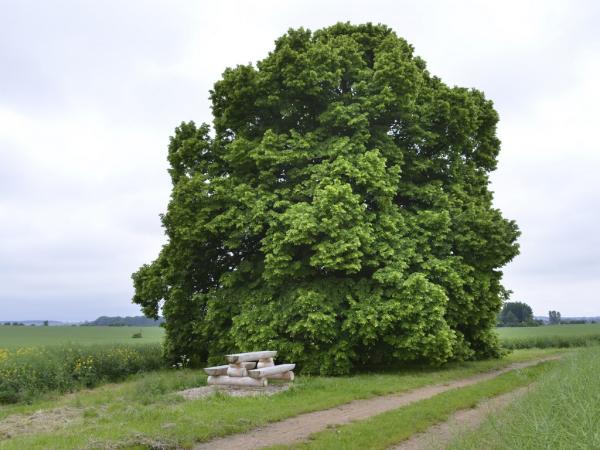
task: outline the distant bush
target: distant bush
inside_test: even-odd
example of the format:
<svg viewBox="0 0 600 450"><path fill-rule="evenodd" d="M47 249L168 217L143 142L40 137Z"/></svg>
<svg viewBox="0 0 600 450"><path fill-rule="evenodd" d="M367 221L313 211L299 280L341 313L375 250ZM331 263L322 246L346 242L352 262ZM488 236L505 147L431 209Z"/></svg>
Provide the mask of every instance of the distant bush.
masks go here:
<svg viewBox="0 0 600 450"><path fill-rule="evenodd" d="M129 375L165 367L160 344L146 344L142 345L106 345L88 346L76 345L24 348L13 351L0 350L0 403L12 403L32 400L43 393L52 391L62 393L86 387L94 387L103 382L118 381Z"/></svg>
<svg viewBox="0 0 600 450"><path fill-rule="evenodd" d="M144 337L142 336L142 332L140 331L135 333L132 336L132 338L137 339Z"/></svg>

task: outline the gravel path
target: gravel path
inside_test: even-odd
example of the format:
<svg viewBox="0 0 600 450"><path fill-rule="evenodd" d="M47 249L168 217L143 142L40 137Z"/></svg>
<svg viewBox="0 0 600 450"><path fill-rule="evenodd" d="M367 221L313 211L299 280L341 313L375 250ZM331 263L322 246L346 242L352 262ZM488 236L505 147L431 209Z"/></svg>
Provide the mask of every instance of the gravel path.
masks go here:
<svg viewBox="0 0 600 450"><path fill-rule="evenodd" d="M210 449L245 450L256 449L276 445L288 445L305 440L312 434L323 430L331 426L342 425L353 421L362 420L433 396L452 389L464 387L494 378L503 373L536 365L541 362L560 358L557 356L518 363L514 363L504 368L441 384L427 386L403 393L377 397L364 400L357 400L329 409L308 413L263 426L245 433L241 433L199 444L195 450Z"/></svg>

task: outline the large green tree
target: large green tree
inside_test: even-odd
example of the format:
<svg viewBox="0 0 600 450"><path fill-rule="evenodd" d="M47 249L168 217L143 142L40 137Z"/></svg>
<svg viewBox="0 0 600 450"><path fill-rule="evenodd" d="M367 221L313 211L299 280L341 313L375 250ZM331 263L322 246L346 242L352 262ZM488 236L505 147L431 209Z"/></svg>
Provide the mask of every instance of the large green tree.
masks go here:
<svg viewBox="0 0 600 450"><path fill-rule="evenodd" d="M162 219L168 240L156 260L134 273L135 301L149 317L157 317L161 308L166 320L168 356L191 355L198 361L219 360L225 352L276 348L285 360L297 362L302 371L338 374L360 365L420 361L437 364L453 359L494 356L499 351L493 329L503 296L500 268L518 254L516 223L507 220L493 207L488 174L495 169L500 144L496 134L497 113L481 91L445 85L439 78L430 75L423 60L413 55L413 48L386 26L339 24L314 32L304 29L291 30L276 41L274 50L258 64L227 69L211 91L214 133L207 124L181 123L170 141L168 157L173 188L168 208Z"/></svg>

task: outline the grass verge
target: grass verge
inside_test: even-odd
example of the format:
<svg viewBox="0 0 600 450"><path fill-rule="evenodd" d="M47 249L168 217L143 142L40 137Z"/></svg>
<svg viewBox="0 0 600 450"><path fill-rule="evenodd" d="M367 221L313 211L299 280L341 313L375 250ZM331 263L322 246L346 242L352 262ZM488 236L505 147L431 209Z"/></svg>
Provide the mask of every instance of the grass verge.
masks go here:
<svg viewBox="0 0 600 450"><path fill-rule="evenodd" d="M600 376L600 347L589 347L578 351L561 362L557 369L543 376L534 390L511 405L505 410L488 418L476 432L466 434L450 445L453 450L476 449L486 448L491 450L504 449L600 449Z"/></svg>
<svg viewBox="0 0 600 450"><path fill-rule="evenodd" d="M428 399L419 401L398 409L377 415L369 419L329 429L312 435L311 440L291 447L297 449L385 449L406 439L417 433L425 430L434 424L446 421L456 411L474 407L482 400L502 394L531 383L557 363L551 360L531 367L506 373L490 380L481 382L471 386L451 390L437 395ZM289 447L272 447L277 448L291 448Z"/></svg>
<svg viewBox="0 0 600 450"><path fill-rule="evenodd" d="M329 408L354 400L405 391L430 384L445 382L502 367L512 363L555 354L555 350L525 350L516 352L503 359L455 364L441 369L415 370L381 374L364 374L348 377L299 377L293 389L273 397L236 398L220 395L193 401L185 401L179 396L172 394L176 387L168 381L175 376L173 371L159 378L154 374L141 375L125 383L102 386L94 390L78 392L57 400L29 405L12 405L0 410L0 418L16 414L27 414L52 408L77 407L80 411L79 419L56 428L53 432L29 433L0 441L0 449L83 448L89 447L115 448L139 445L149 447L191 447L193 443L248 430L272 422L307 412ZM196 376L195 385L204 384L205 377L198 371L178 371L184 382L177 389L191 386L192 377Z"/></svg>

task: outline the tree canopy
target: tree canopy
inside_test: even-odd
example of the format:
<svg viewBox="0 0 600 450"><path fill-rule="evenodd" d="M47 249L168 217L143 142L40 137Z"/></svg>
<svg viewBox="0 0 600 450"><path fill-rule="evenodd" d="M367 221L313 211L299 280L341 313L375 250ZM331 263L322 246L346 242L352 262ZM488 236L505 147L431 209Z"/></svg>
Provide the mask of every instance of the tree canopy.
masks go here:
<svg viewBox="0 0 600 450"><path fill-rule="evenodd" d="M553 325L560 324L561 322L561 313L557 311L552 310L550 311L549 312L549 323Z"/></svg>
<svg viewBox="0 0 600 450"><path fill-rule="evenodd" d="M495 169L500 143L496 135L497 113L481 91L448 86L427 71L425 61L413 55L413 48L385 25L339 23L321 30L291 29L275 42L275 48L260 62L227 69L211 91L213 127L186 122L177 127L167 150L173 187L170 201L162 221L168 240L156 260L134 273L135 301L149 317L165 316L168 356L193 355L197 361L216 360L224 353L268 348L278 350L284 359L296 362L303 372L341 374L359 365L418 361L439 364L449 360L497 355L498 342L492 330L502 302L501 268L518 253L518 227L493 207L488 174Z"/></svg>
<svg viewBox="0 0 600 450"><path fill-rule="evenodd" d="M499 315L499 323L503 326L532 326L536 324L534 320L532 308L528 304L521 302L505 302Z"/></svg>

